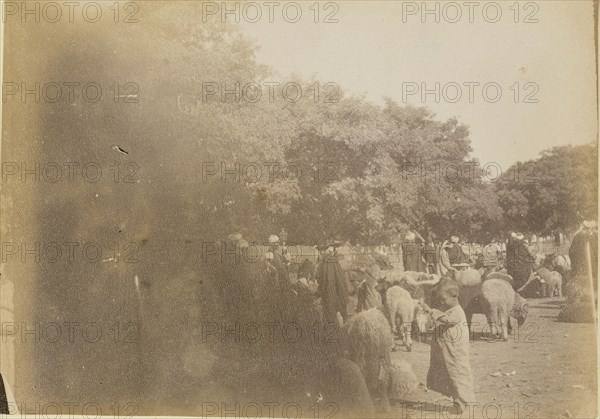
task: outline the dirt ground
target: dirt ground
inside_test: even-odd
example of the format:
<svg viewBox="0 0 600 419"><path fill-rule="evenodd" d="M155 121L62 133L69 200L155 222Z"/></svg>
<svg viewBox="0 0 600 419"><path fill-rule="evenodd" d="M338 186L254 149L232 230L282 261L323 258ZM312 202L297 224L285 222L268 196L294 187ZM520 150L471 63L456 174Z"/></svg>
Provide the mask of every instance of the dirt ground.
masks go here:
<svg viewBox="0 0 600 419"><path fill-rule="evenodd" d="M475 315L473 319L476 337L471 343L471 366L478 405L458 416L450 410L452 402L436 392L426 390L425 385L429 366L430 346L428 342L413 341L412 353L400 345L391 358L408 360L422 385L401 401L392 401L392 411L382 414L373 413L378 418L446 419L463 418L515 419L520 418L597 418L596 326L591 324L558 323L557 318L565 299L554 298L549 299L531 299L528 319L524 325L514 330L508 341L488 342L479 336L486 322L484 315ZM163 400L151 411L158 412L161 405L170 406L165 413L186 415L192 414L216 417L224 415L228 409L238 406L233 416L246 417L246 407L250 416L293 417L298 416L291 410L286 415L280 408L290 402L298 402L302 408L302 417L321 418L344 418L344 414L326 410L314 411L317 393L305 394L294 391L291 397L287 387L281 387L281 394L257 378L257 386L249 387L229 380L226 388L223 380L208 381L200 376L195 382L187 383L188 393L179 395L178 410L172 409L172 400ZM189 368L195 371L206 363L206 353L197 351L201 345L192 345L194 362ZM265 394L269 395L268 401L279 403L275 414L269 414L265 407ZM250 408L258 400L263 414L254 414ZM231 365L231 371L236 373L238 366Z"/></svg>
<svg viewBox="0 0 600 419"><path fill-rule="evenodd" d="M513 333L508 342L489 342L476 336L471 343L471 363L476 395L479 405L463 413L462 418L478 417L489 418L556 418L560 417L593 418L597 416L596 327L592 324L559 323L556 319L564 300L559 298L530 299L530 311L526 323ZM390 416L422 418L452 418L457 417L449 408L452 402L443 399L441 394L429 391L422 385L403 402L395 404ZM414 342L412 352L407 352L403 346L391 354L393 358L403 358L410 361L419 380L425 383L429 364L429 343ZM485 323L485 316L475 314L473 322L480 324L474 327L475 332L481 332Z"/></svg>

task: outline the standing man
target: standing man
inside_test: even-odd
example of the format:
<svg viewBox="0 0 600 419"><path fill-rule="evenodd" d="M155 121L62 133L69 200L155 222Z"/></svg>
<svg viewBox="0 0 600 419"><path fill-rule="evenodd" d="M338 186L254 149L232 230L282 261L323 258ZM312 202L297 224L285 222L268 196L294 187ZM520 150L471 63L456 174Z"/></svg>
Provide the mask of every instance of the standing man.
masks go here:
<svg viewBox="0 0 600 419"><path fill-rule="evenodd" d="M501 253L501 247L494 237L490 243L483 248L483 265L486 270L491 271L495 270L498 266Z"/></svg>
<svg viewBox="0 0 600 419"><path fill-rule="evenodd" d="M446 239L440 247L439 252L439 270L441 275L445 275L449 270L456 270L451 266L448 254L448 249L452 246Z"/></svg>
<svg viewBox="0 0 600 419"><path fill-rule="evenodd" d="M279 237L275 235L271 235L268 240L271 255L272 259L272 263L275 268L276 269L280 287L282 287L282 290L290 287L290 280L287 266L287 262L284 257L282 253L282 249L280 245L280 241Z"/></svg>
<svg viewBox="0 0 600 419"><path fill-rule="evenodd" d="M586 258L586 247L590 247L590 252L592 272L592 276L594 279L594 283L596 286L598 255L598 240L596 228L596 223L593 221L584 221L580 229L573 238L569 251L569 256L571 260L571 274L573 277L578 276L588 276L589 274L588 262Z"/></svg>
<svg viewBox="0 0 600 419"><path fill-rule="evenodd" d="M424 272L422 248L424 241L417 231L409 231L406 235L402 244L402 254L404 271Z"/></svg>
<svg viewBox="0 0 600 419"><path fill-rule="evenodd" d="M535 262L535 250L526 243L523 234L519 233L511 233L511 237L509 239L507 244L506 263L507 272L514 280L513 288L517 291L526 284L532 274Z"/></svg>
<svg viewBox="0 0 600 419"><path fill-rule="evenodd" d="M451 246L447 249L450 265L456 265L464 263L467 261L467 258L463 251L463 250L459 243L459 236L451 236L450 243L451 241Z"/></svg>
<svg viewBox="0 0 600 419"><path fill-rule="evenodd" d="M437 274L437 267L438 261L437 254L437 250L431 235L429 235L424 249L424 256L426 267L426 272L430 274Z"/></svg>
<svg viewBox="0 0 600 419"><path fill-rule="evenodd" d="M321 248L320 259L315 275L318 285L317 295L321 298L324 322L341 326L337 315L341 316L342 324L347 320L347 311L348 293L346 276L341 267L336 249L336 243L332 243Z"/></svg>

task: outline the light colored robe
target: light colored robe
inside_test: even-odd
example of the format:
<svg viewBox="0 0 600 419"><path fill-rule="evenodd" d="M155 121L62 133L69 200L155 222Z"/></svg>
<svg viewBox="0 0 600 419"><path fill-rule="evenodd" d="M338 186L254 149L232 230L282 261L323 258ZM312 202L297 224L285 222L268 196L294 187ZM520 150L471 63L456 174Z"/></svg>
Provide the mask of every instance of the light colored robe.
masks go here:
<svg viewBox="0 0 600 419"><path fill-rule="evenodd" d="M431 389L466 404L475 402L473 382L470 365L469 346L469 331L467 326L465 313L459 304L444 312L433 309L432 314L436 324L435 334L431 345L430 366L427 378L427 386Z"/></svg>

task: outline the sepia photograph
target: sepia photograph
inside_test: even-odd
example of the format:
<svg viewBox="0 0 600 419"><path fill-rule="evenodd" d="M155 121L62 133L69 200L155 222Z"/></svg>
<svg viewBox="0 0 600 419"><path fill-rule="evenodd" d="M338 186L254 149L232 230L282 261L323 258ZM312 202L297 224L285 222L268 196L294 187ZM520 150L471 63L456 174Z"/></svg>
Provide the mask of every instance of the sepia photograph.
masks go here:
<svg viewBox="0 0 600 419"><path fill-rule="evenodd" d="M1 124L0 157L0 417L53 419L162 417L326 419L367 418L457 419L598 418L598 68L598 0L516 0L478 1L325 0L227 1L184 0L0 1Z"/></svg>

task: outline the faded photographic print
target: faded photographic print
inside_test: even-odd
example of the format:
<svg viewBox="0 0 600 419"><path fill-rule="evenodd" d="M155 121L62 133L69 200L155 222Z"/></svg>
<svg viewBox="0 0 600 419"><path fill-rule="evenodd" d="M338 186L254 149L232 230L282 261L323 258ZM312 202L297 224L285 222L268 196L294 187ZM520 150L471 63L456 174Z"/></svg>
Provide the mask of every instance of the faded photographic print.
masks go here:
<svg viewBox="0 0 600 419"><path fill-rule="evenodd" d="M0 417L49 419L157 416L342 419L353 418L475 419L593 418L598 416L597 322L598 246L598 0L422 1L345 0L217 1L187 0L1 1L2 116L0 154Z"/></svg>

